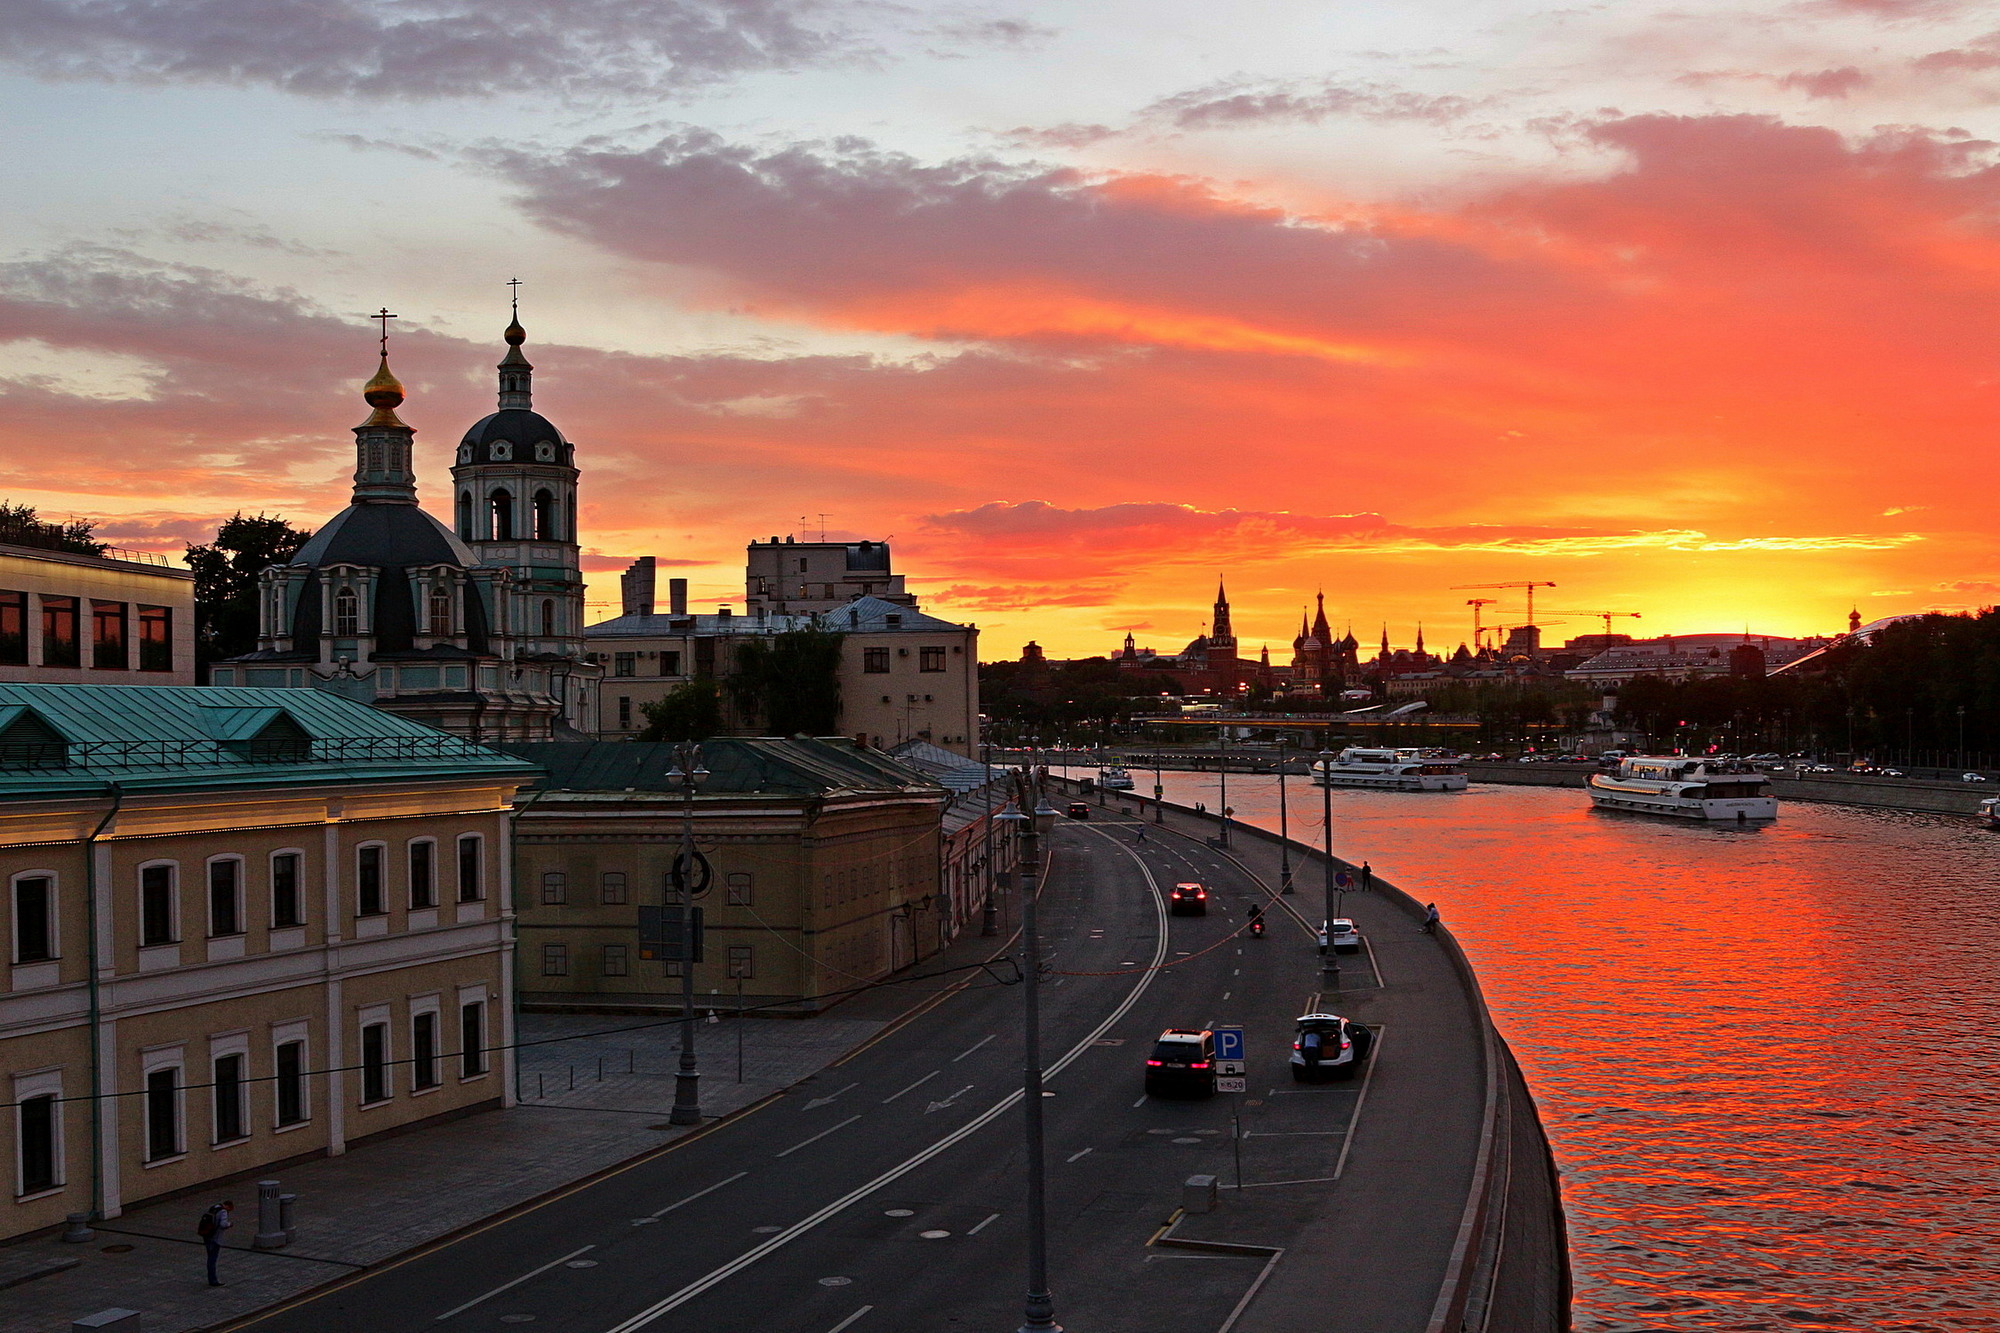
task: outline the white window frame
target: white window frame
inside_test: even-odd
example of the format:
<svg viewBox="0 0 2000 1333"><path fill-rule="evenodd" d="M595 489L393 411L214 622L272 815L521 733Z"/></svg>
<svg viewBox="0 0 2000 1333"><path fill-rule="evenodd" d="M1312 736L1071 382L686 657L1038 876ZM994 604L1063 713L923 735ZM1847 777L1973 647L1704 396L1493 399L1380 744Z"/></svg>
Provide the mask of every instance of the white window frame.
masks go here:
<svg viewBox="0 0 2000 1333"><path fill-rule="evenodd" d="M454 840L454 899L461 903L485 901L487 895L486 887L487 873L486 840L482 832L462 833ZM470 898L464 897L460 876L463 854L463 846L468 840L477 843L478 873L475 880L475 896Z"/></svg>
<svg viewBox="0 0 2000 1333"><path fill-rule="evenodd" d="M442 897L440 879L439 839L433 836L424 836L407 840L404 850L403 867L405 878L405 898L410 910L429 910L439 907ZM412 852L419 846L429 846L431 902L421 907L412 900L414 881L410 874Z"/></svg>
<svg viewBox="0 0 2000 1333"><path fill-rule="evenodd" d="M377 1005L357 1010L355 1032L357 1104L361 1110L395 1104L396 1096L393 1016L389 1005ZM383 1030L383 1074L384 1096L375 1101L359 1100L366 1095L365 1033L368 1028L378 1026Z"/></svg>
<svg viewBox="0 0 2000 1333"><path fill-rule="evenodd" d="M355 894L352 904L353 917L357 920L389 915L392 898L392 885L391 864L387 855L390 846L386 841L370 839L355 844L353 851L353 883ZM380 910L376 912L362 912L362 853L369 848L379 849L380 883Z"/></svg>
<svg viewBox="0 0 2000 1333"><path fill-rule="evenodd" d="M312 1074L312 1051L309 1020L300 1019L272 1025L269 1042L272 1065L272 1096L270 1110L273 1132L288 1132L311 1124L313 1117ZM302 1119L291 1123L280 1123L277 1081L279 1047L296 1042L300 1047L300 1099Z"/></svg>
<svg viewBox="0 0 2000 1333"><path fill-rule="evenodd" d="M425 1095L437 1092L444 1087L444 1070L447 1034L441 1012L440 996L435 993L425 996L413 997L410 1002L408 1022L412 1062L409 1066L411 1095ZM418 1017L425 1014L431 1015L433 1020L433 1071L436 1081L426 1086L418 1087L415 1060L417 1052L416 1033Z"/></svg>
<svg viewBox="0 0 2000 1333"><path fill-rule="evenodd" d="M293 929L305 926L310 920L310 900L307 871L309 859L303 848L288 847L274 850L267 856L267 900L269 927L273 929ZM276 858L289 854L298 858L298 877L299 921L296 926L279 926L276 915Z"/></svg>
<svg viewBox="0 0 2000 1333"><path fill-rule="evenodd" d="M505 1053L486 1049L491 1021L491 999L484 985L459 988L454 1016L456 1031L454 1043L458 1048L458 1079L461 1083L479 1080L491 1076L497 1062L494 1057ZM473 1004L480 1005L479 1020L478 1049L479 1071L469 1075L464 1072L463 1014L466 1007Z"/></svg>
<svg viewBox="0 0 2000 1333"><path fill-rule="evenodd" d="M15 1202L20 1202L52 1196L62 1192L68 1184L62 1070L58 1067L18 1073L12 1076L12 1100L17 1104L13 1119ZM55 1184L46 1189L24 1194L19 1188L26 1176L20 1102L40 1096L53 1096L56 1100L52 1110L53 1147Z"/></svg>
<svg viewBox="0 0 2000 1333"><path fill-rule="evenodd" d="M226 853L207 857L203 865L203 900L206 925L205 939L233 938L248 934L247 903L247 866L245 857L237 853ZM235 931L219 935L215 931L212 892L212 866L224 862L234 862L236 866L234 896Z"/></svg>
<svg viewBox="0 0 2000 1333"><path fill-rule="evenodd" d="M9 957L13 964L34 966L41 963L58 961L62 958L60 877L54 869L22 871L10 877L8 887ZM50 880L49 918L49 955L46 959L24 960L20 956L21 930L19 886L22 880L45 879Z"/></svg>
<svg viewBox="0 0 2000 1333"><path fill-rule="evenodd" d="M184 1042L141 1051L140 1094L144 1108L141 1141L143 1169L151 1169L182 1160L188 1155L187 1077ZM152 1139L150 1079L153 1074L170 1068L176 1071L175 1092L176 1151L157 1158L144 1157L150 1151Z"/></svg>
<svg viewBox="0 0 2000 1333"><path fill-rule="evenodd" d="M215 1148L247 1142L255 1136L254 1124L251 1118L250 1086L255 1077L251 1061L249 1032L245 1030L209 1037L208 1076L203 1081L211 1085L208 1089L210 1104L210 1147ZM239 1107L239 1122L245 1131L240 1136L225 1140L220 1137L220 1119L214 1068L216 1061L229 1056L240 1056L242 1060L242 1074L238 1089Z"/></svg>
<svg viewBox="0 0 2000 1333"><path fill-rule="evenodd" d="M181 897L182 887L179 874L180 864L174 859L154 858L140 863L135 869L134 891L137 909L139 948L168 947L182 942L183 919ZM169 923L172 928L171 937L166 941L147 942L144 935L145 913L145 871L163 867L169 871Z"/></svg>

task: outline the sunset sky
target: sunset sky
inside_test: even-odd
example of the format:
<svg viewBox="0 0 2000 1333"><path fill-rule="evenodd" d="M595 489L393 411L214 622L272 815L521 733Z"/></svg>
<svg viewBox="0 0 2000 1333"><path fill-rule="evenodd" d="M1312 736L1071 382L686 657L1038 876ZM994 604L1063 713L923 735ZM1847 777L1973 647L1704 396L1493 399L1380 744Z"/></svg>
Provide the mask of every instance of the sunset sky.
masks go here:
<svg viewBox="0 0 2000 1333"><path fill-rule="evenodd" d="M376 333L363 312L387 305L427 502L446 514L449 451L491 401L509 278L519 275L539 407L579 443L593 618L615 614L616 570L643 553L691 579L697 603L741 602L743 543L785 532L888 539L928 610L982 626L984 657L1013 657L1030 636L1062 656L1108 651L1127 631L1167 651L1201 631L1218 572L1228 577L1240 639L1283 656L1316 588L1364 641L1469 638L1465 584L1545 578L1537 609L1641 611L1621 631L1815 633L1901 611L1988 605L2000 591L2000 524L1990 466L2000 414L2000 22L1991 6L1906 0L1562 6L1281 0L922 4L781 0L17 0L0 35L4 257L0 257L0 496L96 520L115 544L175 552L239 508L314 526L343 505ZM1585 614L1556 615L1552 638L1602 628ZM1486 618L1519 620L1517 593Z"/></svg>

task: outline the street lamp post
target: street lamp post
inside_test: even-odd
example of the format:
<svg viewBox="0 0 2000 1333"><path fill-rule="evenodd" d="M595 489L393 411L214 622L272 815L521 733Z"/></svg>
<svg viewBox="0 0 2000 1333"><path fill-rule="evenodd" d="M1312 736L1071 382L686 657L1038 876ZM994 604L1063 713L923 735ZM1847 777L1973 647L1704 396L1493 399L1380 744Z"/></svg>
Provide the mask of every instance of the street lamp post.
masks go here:
<svg viewBox="0 0 2000 1333"><path fill-rule="evenodd" d="M1286 779L1286 735L1281 732L1279 740L1278 763L1278 789L1280 808L1281 894L1286 895L1294 894L1293 872L1289 855L1288 820Z"/></svg>
<svg viewBox="0 0 2000 1333"><path fill-rule="evenodd" d="M1340 970L1331 937L1331 924L1337 915L1337 900L1336 869L1333 853L1331 811L1331 772L1336 755L1328 748L1320 753L1320 779L1323 794L1324 884L1325 934L1326 946L1322 959L1322 972L1326 984L1335 987L1339 985Z"/></svg>
<svg viewBox="0 0 2000 1333"><path fill-rule="evenodd" d="M1224 848L1229 847L1229 808L1227 798L1227 752L1228 728L1225 724L1219 727L1219 780L1218 817L1220 821L1219 845Z"/></svg>
<svg viewBox="0 0 2000 1333"><path fill-rule="evenodd" d="M700 1123L699 1074L695 1050L693 931L694 877L697 865L694 829L694 801L696 792L711 775L701 764L700 745L686 742L676 747L673 766L666 776L668 787L684 793L683 845L673 873L671 894L679 898L682 909L681 944L682 993L681 1046L675 1086L675 1098L668 1122L677 1126Z"/></svg>
<svg viewBox="0 0 2000 1333"><path fill-rule="evenodd" d="M1164 810L1163 761L1160 756L1156 754L1155 781L1153 792L1155 803L1155 824L1164 824Z"/></svg>
<svg viewBox="0 0 2000 1333"><path fill-rule="evenodd" d="M990 759L991 742L982 737L983 784L979 795L985 806L982 860L986 882L980 934L985 938L997 935L996 873L993 863L993 825L995 814L992 808L993 793L992 770Z"/></svg>
<svg viewBox="0 0 2000 1333"><path fill-rule="evenodd" d="M1048 806L1037 778L1023 774L1017 784L1017 808L1004 816L1020 828L1021 921L1023 960L1024 1024L1023 1105L1027 1168L1028 1250L1024 1321L1017 1333L1062 1333L1053 1319L1053 1302L1048 1283L1042 1073L1039 1042L1039 944L1037 906L1040 883L1040 838L1045 828L1052 827L1056 812ZM1033 801L1032 816L1019 813Z"/></svg>

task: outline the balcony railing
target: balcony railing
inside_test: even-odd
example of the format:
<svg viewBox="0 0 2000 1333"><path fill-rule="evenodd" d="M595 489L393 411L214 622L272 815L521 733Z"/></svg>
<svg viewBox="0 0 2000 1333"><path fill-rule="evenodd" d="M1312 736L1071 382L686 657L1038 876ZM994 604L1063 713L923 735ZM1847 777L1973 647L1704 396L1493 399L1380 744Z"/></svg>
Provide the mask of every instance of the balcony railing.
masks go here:
<svg viewBox="0 0 2000 1333"><path fill-rule="evenodd" d="M455 737L363 737L229 741L195 740L0 743L0 772L43 771L169 771L174 769L236 767L251 764L278 765L343 765L389 763L438 763L505 759L498 752Z"/></svg>

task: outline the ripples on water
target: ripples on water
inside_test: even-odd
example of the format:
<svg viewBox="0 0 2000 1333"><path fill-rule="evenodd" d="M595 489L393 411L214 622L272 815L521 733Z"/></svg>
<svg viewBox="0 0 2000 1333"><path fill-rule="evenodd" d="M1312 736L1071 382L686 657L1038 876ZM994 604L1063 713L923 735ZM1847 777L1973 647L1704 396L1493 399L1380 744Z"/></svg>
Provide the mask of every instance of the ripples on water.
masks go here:
<svg viewBox="0 0 2000 1333"><path fill-rule="evenodd" d="M1488 1002L1531 1082L1563 1173L1582 1333L1640 1333L1645 1330L2000 1330L2000 1191L1995 1158L2000 952L2000 836L1953 817L1787 802L1776 824L1744 830L1593 811L1582 790L1477 785L1463 794L1334 793L1335 847L1424 900L1434 900L1477 966ZM1276 829L1276 779L1233 776L1228 787L1237 816ZM1290 779L1293 836L1319 841L1319 791ZM1168 799L1218 806L1214 775L1166 774Z"/></svg>

